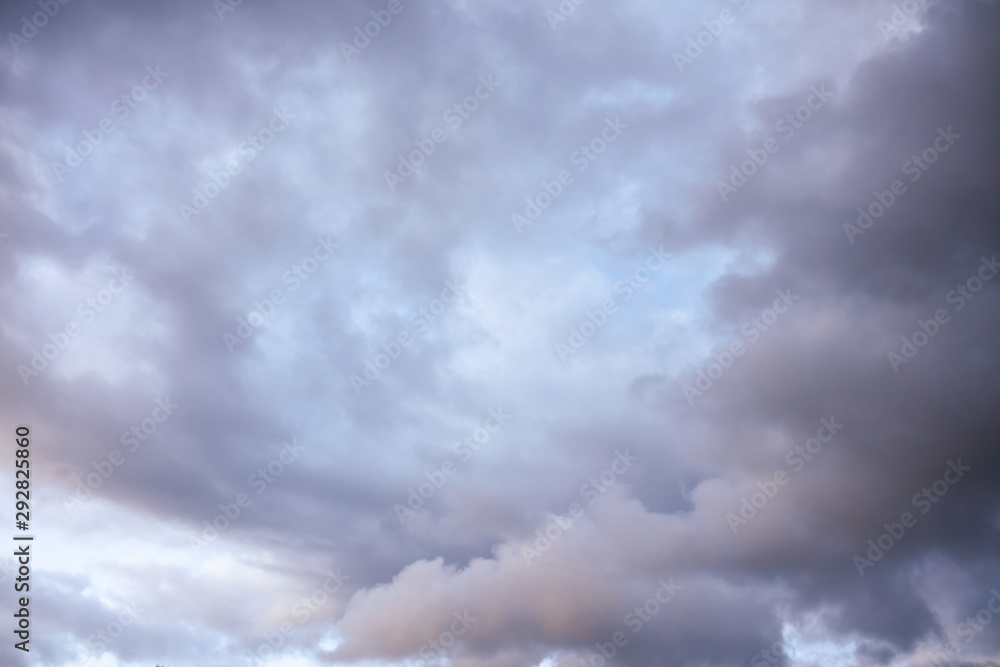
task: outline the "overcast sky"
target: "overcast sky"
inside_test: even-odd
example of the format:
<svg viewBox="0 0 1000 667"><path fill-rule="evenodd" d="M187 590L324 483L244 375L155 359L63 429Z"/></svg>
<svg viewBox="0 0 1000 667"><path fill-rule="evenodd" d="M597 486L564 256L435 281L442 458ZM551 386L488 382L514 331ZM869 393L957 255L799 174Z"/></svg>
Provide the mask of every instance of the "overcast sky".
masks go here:
<svg viewBox="0 0 1000 667"><path fill-rule="evenodd" d="M15 667L426 665L465 667L1000 666L1000 346L998 154L1000 10L995 0L562 0L193 1L12 0L0 16L0 399L4 489L13 488L14 427L32 428L31 652L12 648L14 558L1 555L3 664ZM13 527L13 501L5 491L2 514Z"/></svg>

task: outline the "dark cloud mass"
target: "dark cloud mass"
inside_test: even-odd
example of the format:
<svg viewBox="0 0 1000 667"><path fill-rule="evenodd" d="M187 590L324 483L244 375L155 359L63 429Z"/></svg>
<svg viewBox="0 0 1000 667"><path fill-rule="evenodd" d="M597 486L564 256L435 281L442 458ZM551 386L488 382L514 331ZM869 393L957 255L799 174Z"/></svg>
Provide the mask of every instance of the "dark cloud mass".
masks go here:
<svg viewBox="0 0 1000 667"><path fill-rule="evenodd" d="M995 0L720 0L716 2L416 0L330 3L205 0L142 4L109 0L3 3L0 63L0 421L11 462L17 425L31 426L31 652L13 646L15 559L0 557L4 666L446 665L461 667L675 666L908 667L1000 665L1000 398L999 194L1000 8ZM11 489L15 469L5 464L0 475Z"/></svg>

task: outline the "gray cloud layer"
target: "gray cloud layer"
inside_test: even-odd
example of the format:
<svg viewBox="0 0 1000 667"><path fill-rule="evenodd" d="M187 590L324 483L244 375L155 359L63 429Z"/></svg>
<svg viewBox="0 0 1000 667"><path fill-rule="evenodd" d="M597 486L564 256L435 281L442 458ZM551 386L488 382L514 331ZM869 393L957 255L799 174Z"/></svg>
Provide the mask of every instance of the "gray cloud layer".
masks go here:
<svg viewBox="0 0 1000 667"><path fill-rule="evenodd" d="M461 2L226 4L225 0L149 6L115 1L64 4L28 39L8 41L0 71L0 353L3 430L33 426L37 544L32 653L0 648L10 665L118 664L229 665L272 655L302 664L397 664L420 659L467 667L602 665L601 646L620 665L1000 665L1000 623L974 619L1000 585L997 418L997 228L998 6L991 0L928 3L891 31L892 2L546 3ZM375 13L388 24L347 59L343 48ZM16 35L37 4L4 5L0 24ZM399 162L433 144L412 175ZM128 624L114 626L130 603L139 610ZM576 10L550 27L561 5Z"/></svg>

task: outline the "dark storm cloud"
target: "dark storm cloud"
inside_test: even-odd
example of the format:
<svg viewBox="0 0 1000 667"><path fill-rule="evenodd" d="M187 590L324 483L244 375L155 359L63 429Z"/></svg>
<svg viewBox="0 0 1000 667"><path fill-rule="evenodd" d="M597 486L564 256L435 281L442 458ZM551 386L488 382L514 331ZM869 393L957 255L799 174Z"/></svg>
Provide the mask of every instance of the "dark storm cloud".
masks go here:
<svg viewBox="0 0 1000 667"><path fill-rule="evenodd" d="M629 640L613 650L619 664L746 665L802 622L799 665L823 663L830 644L859 664L922 663L985 603L997 579L996 283L959 302L947 297L1000 250L996 227L998 10L993 2L928 3L911 31L884 40L877 23L893 14L892 3L582 4L553 31L545 14L558 3L400 2L388 23L347 59L341 47L390 3L270 5L245 1L220 14L212 3L69 2L31 40L3 53L0 252L4 423L31 423L41 443L35 459L53 536L79 545L80 571L46 560L38 575L57 582L65 612L39 615L41 664L68 664L127 589L152 610L108 650L120 661L231 664L280 633L280 654L317 662L415 659L436 639L456 666L594 663L620 630ZM552 350L610 297L620 306L568 361ZM563 171L575 179L519 235L510 220ZM717 184L772 136L782 144L723 202ZM860 575L855 559L907 510L917 522ZM888 356L942 308L950 317L897 373ZM690 403L683 389L737 340L747 350ZM673 57L725 10L735 19L680 73ZM439 127L447 134L419 168L391 190L385 179ZM906 189L863 233L844 229L897 179ZM73 320L81 330L35 377L18 373ZM729 519L778 472L789 478L734 534ZM844 425L801 469L785 457L816 435L824 419ZM994 620L954 659L989 664L998 642ZM89 320L78 305L102 297L111 265L135 277ZM644 264L650 243L673 256L641 289L620 287ZM498 407L511 416L467 461L459 449ZM652 599L664 579L681 586L636 632L633 610ZM115 104L157 67L169 73L122 117ZM914 502L959 460L971 469L933 501ZM107 117L115 127L74 167L67 158ZM447 114L476 94L485 76L498 83L456 127ZM782 290L796 295L787 313L747 334ZM104 465L134 426L147 437L118 467ZM610 122L625 128L581 169L580 156ZM150 434L141 425L168 396L179 407ZM936 142L941 155L913 180L913 158ZM337 592L316 594L335 565L351 576ZM79 505L66 502L100 470L112 470ZM37 7L24 2L1 13L12 30ZM476 618L452 647L444 634L464 612ZM456 299L435 310L447 280L462 284ZM813 98L808 121L776 123ZM337 241L326 260L311 262L320 239ZM303 453L277 466L284 443L295 441ZM422 483L436 487L416 508L406 504ZM384 354L370 385L351 384ZM238 334L255 309L269 321ZM627 449L635 464L615 464ZM400 522L396 504L414 511Z"/></svg>

